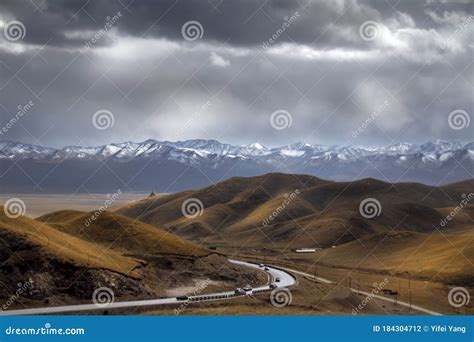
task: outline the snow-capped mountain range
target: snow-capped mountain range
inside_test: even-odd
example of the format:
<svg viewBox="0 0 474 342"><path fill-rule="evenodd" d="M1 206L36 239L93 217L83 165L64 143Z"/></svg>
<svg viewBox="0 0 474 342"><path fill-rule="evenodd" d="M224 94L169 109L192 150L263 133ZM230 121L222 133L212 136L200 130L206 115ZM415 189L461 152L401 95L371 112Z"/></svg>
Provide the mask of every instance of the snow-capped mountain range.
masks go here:
<svg viewBox="0 0 474 342"><path fill-rule="evenodd" d="M251 158L259 158L268 159L268 157L281 158L303 158L320 159L337 158L341 160L348 160L373 156L396 156L401 157L413 155L418 155L426 161L442 161L447 159L460 150L468 151L470 158L474 157L474 142L463 145L459 142L450 142L440 140L419 145L407 143L401 143L387 147L373 148L364 148L349 146L341 147L299 143L273 148L268 148L258 143L242 146L226 144L215 140L191 140L174 142L149 139L139 143L130 142L116 143L93 147L69 146L59 149L15 142L7 141L0 142L0 159L50 159L54 160L90 158L113 158L119 160L129 160L135 158L149 158L164 157L178 161L184 161L188 159L191 162L201 158L207 159L217 157L246 159Z"/></svg>
<svg viewBox="0 0 474 342"><path fill-rule="evenodd" d="M149 139L140 143L130 142L116 143L93 147L71 146L59 149L8 141L0 142L0 164L15 169L10 164L22 168L31 178L32 184L36 182L35 174L49 166L62 170L66 166L74 166L85 171L106 165L119 180L126 185L131 177L147 188L156 184L151 181L139 181L146 172L136 170L143 169L154 170L160 176L172 181L170 175L177 175L186 168L191 168L193 175L171 186L172 190L198 187L219 180L223 177L256 175L269 172L306 173L323 178L337 180L349 180L370 177L392 182L403 181L413 181L430 184L446 183L471 178L474 171L474 142L464 144L439 140L420 144L401 143L387 147L373 148L327 146L315 144L297 143L281 147L268 148L259 143L242 146L228 144L213 140L200 139L174 142ZM207 180L194 182L197 174L203 174ZM161 178L155 182L161 188L163 183ZM1 186L3 178L8 177L9 171L0 178ZM67 174L61 174L60 179L68 179ZM48 177L46 171L42 171L43 177ZM70 170L73 175L78 171ZM47 181L43 180L39 187Z"/></svg>

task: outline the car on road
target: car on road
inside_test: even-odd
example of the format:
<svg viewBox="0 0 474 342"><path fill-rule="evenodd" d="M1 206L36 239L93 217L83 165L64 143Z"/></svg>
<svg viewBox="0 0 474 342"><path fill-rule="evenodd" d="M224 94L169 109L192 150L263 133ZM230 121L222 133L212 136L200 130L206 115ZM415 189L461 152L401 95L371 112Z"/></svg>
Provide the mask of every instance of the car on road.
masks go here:
<svg viewBox="0 0 474 342"><path fill-rule="evenodd" d="M252 287L248 284L244 287L243 286L243 290L245 291L245 293L251 292L252 291Z"/></svg>
<svg viewBox="0 0 474 342"><path fill-rule="evenodd" d="M244 295L245 293L245 292L242 288L238 288L233 292L237 295Z"/></svg>
<svg viewBox="0 0 474 342"><path fill-rule="evenodd" d="M265 266L264 270L267 271L271 270L268 268L270 267Z"/></svg>
<svg viewBox="0 0 474 342"><path fill-rule="evenodd" d="M276 277L275 282L279 282L282 280L278 277Z"/></svg>
<svg viewBox="0 0 474 342"><path fill-rule="evenodd" d="M189 299L188 296L183 295L181 296L177 296L176 299L180 301L188 300Z"/></svg>
<svg viewBox="0 0 474 342"><path fill-rule="evenodd" d="M264 264L259 264L259 267L262 268L264 267Z"/></svg>
<svg viewBox="0 0 474 342"><path fill-rule="evenodd" d="M273 283L271 283L269 287L271 288L269 289L273 289L272 290L278 287L277 286L277 285Z"/></svg>

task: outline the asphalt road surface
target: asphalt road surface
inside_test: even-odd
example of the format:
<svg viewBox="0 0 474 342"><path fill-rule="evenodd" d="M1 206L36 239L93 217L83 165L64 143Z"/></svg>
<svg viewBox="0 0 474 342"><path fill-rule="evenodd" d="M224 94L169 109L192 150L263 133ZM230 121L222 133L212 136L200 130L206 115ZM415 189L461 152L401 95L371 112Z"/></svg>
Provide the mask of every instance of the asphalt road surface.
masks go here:
<svg viewBox="0 0 474 342"><path fill-rule="evenodd" d="M229 260L232 264L258 269L267 273L269 281L266 285L252 289L252 293L240 294L235 294L235 290L224 292L208 294L204 294L195 296L189 296L188 300L179 300L175 297L149 300L126 301L122 302L114 302L103 305L95 304L73 305L65 306L25 309L0 311L0 316L22 315L51 314L70 312L101 310L132 307L154 306L183 303L185 302L204 301L227 300L239 297L243 297L247 295L266 291L270 291L270 284L273 283L279 288L291 286L297 283L295 278L287 272L283 270L270 267L266 270L257 264L234 260ZM277 277L279 281L277 283Z"/></svg>

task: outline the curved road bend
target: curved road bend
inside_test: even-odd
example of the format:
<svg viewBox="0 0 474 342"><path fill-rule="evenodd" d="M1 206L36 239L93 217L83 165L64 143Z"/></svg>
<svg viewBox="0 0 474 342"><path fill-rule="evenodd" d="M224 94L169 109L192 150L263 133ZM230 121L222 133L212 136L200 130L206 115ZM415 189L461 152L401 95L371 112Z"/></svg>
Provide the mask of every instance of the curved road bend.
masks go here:
<svg viewBox="0 0 474 342"><path fill-rule="evenodd" d="M0 311L0 316L26 315L45 314L50 314L81 311L104 310L119 308L147 306L155 306L188 302L185 300L177 300L175 297L150 300L141 300L133 301L115 302L101 306L94 304L74 305L54 307L38 308ZM296 284L295 278L286 272L275 268L270 267L266 272L278 288L287 287ZM203 301L226 300L246 296L244 295L236 296L233 290L219 293L206 294L195 296L189 296L190 301ZM253 268L264 271L258 264L234 260L229 260L232 264ZM270 290L270 283L264 286L253 288L253 291L266 291ZM281 278L279 282L275 282L277 278Z"/></svg>

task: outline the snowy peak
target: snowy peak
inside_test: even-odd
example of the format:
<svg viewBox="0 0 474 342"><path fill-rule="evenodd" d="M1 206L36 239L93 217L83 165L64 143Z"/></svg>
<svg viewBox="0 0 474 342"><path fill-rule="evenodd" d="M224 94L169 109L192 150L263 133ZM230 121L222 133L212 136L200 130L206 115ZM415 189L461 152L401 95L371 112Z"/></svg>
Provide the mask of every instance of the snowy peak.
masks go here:
<svg viewBox="0 0 474 342"><path fill-rule="evenodd" d="M222 143L216 140L210 140L198 139L174 142L149 139L139 143L131 142L115 143L94 147L68 146L62 149L57 149L8 141L0 142L0 159L72 159L81 159L85 158L106 159L111 158L125 161L136 158L155 158L170 159L185 163L195 164L212 160L213 163L228 159L254 159L272 164L276 159L281 159L294 162L299 160L303 162L313 159L335 158L342 161L360 160L366 158L378 158L376 159L393 158L402 161L418 158L423 162L446 161L456 153L466 152L468 156L472 159L474 147L473 141L463 146L459 141L450 142L441 140L432 141L419 145L404 142L381 148L364 148L353 146L347 146L341 147L310 144L300 142L270 149L258 142L243 146Z"/></svg>

